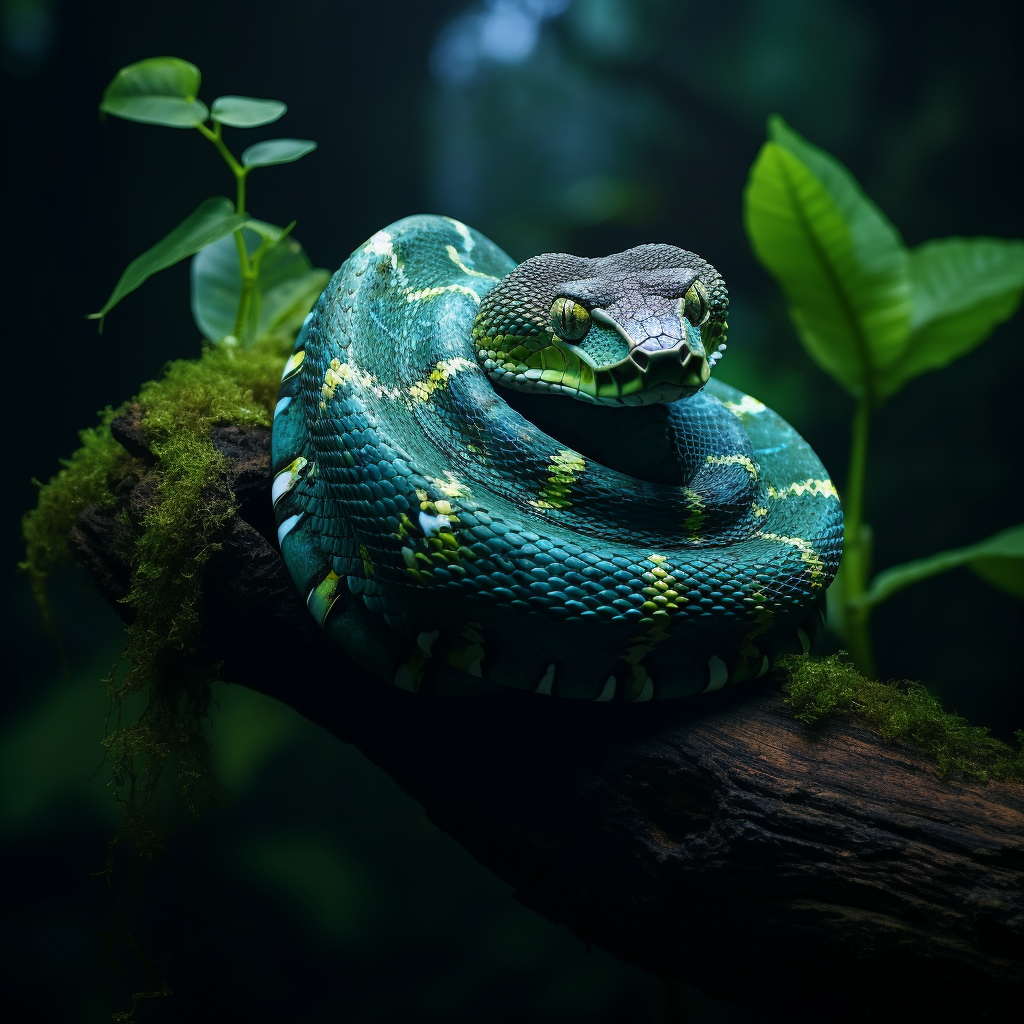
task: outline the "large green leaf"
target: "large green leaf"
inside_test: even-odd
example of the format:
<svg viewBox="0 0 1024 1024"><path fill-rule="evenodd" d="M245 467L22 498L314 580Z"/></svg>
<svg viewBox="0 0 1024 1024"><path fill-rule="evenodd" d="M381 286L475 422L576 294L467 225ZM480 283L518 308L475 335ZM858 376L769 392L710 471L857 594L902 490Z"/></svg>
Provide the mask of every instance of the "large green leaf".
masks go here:
<svg viewBox="0 0 1024 1024"><path fill-rule="evenodd" d="M129 120L178 128L193 127L205 121L209 114L208 108L197 98L202 74L193 64L175 57L159 57L146 59L121 69L107 87L100 105L101 111Z"/></svg>
<svg viewBox="0 0 1024 1024"><path fill-rule="evenodd" d="M996 325L1010 318L1019 306L1024 290L1024 241L990 238L949 238L928 242L909 252L913 301L913 314L909 343L897 364L890 369L885 382L886 393L894 393L908 381L927 371L944 366L967 353L985 339Z"/></svg>
<svg viewBox="0 0 1024 1024"><path fill-rule="evenodd" d="M242 232L250 257L265 245L259 265L256 293L240 340L244 343L270 332L297 328L329 280L329 271L314 268L299 244L283 229L253 220ZM191 300L194 319L205 337L216 344L234 332L241 290L241 277L237 249L233 239L226 238L198 252L191 266Z"/></svg>
<svg viewBox="0 0 1024 1024"><path fill-rule="evenodd" d="M89 314L87 318L101 321L118 302L137 288L152 274L171 266L231 233L245 224L249 219L248 214L235 215L233 202L224 197L214 197L204 201L193 213L161 240L129 264L103 307L97 313Z"/></svg>
<svg viewBox="0 0 1024 1024"><path fill-rule="evenodd" d="M242 165L250 168L276 165L294 162L317 148L317 143L310 140L279 138L257 143L243 151L241 158Z"/></svg>
<svg viewBox="0 0 1024 1024"><path fill-rule="evenodd" d="M885 570L874 578L864 599L867 605L875 605L889 598L893 593L921 580L959 566L968 566L995 586L1019 597L1024 597L1024 524L1002 531L979 543L963 548L947 551Z"/></svg>
<svg viewBox="0 0 1024 1024"><path fill-rule="evenodd" d="M211 108L211 118L216 121L235 128L253 128L273 123L282 117L287 111L287 106L281 101L230 95L215 99Z"/></svg>
<svg viewBox="0 0 1024 1024"><path fill-rule="evenodd" d="M790 313L802 341L813 359L854 396L881 397L885 370L899 359L908 342L911 316L911 292L908 255L894 227L863 192L852 176L838 161L800 137L777 116L769 120L770 140L763 146L753 166L745 192L745 223L756 255L778 281L789 302Z"/></svg>

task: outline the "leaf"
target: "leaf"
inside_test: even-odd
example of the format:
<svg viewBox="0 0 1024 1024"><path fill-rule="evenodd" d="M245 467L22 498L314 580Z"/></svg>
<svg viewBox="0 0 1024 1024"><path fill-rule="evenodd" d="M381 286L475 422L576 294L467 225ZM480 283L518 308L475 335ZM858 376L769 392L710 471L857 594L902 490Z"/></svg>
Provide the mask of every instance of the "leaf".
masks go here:
<svg viewBox="0 0 1024 1024"><path fill-rule="evenodd" d="M246 342L275 331L297 328L329 280L330 272L314 268L299 244L283 229L254 220L242 230L247 250L252 255L263 245L269 243L259 265L256 300L252 304L241 341ZM191 297L193 316L204 337L216 344L234 332L241 289L241 277L234 239L225 238L198 253L191 265Z"/></svg>
<svg viewBox="0 0 1024 1024"><path fill-rule="evenodd" d="M907 382L927 371L945 366L967 353L987 338L996 325L1010 318L1019 306L1024 290L1024 241L990 238L950 238L927 242L910 252L910 270L913 300L913 314L909 344L897 364L891 368L886 383L887 393L894 393Z"/></svg>
<svg viewBox="0 0 1024 1024"><path fill-rule="evenodd" d="M966 564L993 585L1018 597L1024 597L1024 524L1004 530L981 542L967 547L943 552L885 570L874 578L863 601L868 607L880 603L907 586L929 577Z"/></svg>
<svg viewBox="0 0 1024 1024"><path fill-rule="evenodd" d="M121 69L107 87L100 105L100 111L129 120L178 128L193 127L204 122L209 115L208 107L197 98L202 74L193 64L175 57L159 57L144 60Z"/></svg>
<svg viewBox="0 0 1024 1024"><path fill-rule="evenodd" d="M296 161L317 148L317 144L310 140L282 138L269 140L255 144L244 151L241 156L242 165L249 168L283 164Z"/></svg>
<svg viewBox="0 0 1024 1024"><path fill-rule="evenodd" d="M1024 525L1003 531L977 546L976 552L970 563L970 568L992 585L1017 597L1024 598Z"/></svg>
<svg viewBox="0 0 1024 1024"><path fill-rule="evenodd" d="M119 301L136 289L151 275L176 263L233 232L250 220L246 214L235 214L233 202L224 197L214 197L206 200L180 224L161 240L129 264L102 309L96 313L88 314L88 319L97 319L101 321Z"/></svg>
<svg viewBox="0 0 1024 1024"><path fill-rule="evenodd" d="M770 141L764 144L753 166L745 193L745 225L755 253L780 284L788 300L791 317L810 356L854 396L876 400L883 392L884 373L903 353L910 334L911 296L908 254L896 230L861 189L849 171L828 154L808 143L776 116L769 120Z"/></svg>
<svg viewBox="0 0 1024 1024"><path fill-rule="evenodd" d="M281 101L229 95L215 99L211 108L211 118L216 121L235 128L252 128L270 124L281 118L287 112L287 106Z"/></svg>

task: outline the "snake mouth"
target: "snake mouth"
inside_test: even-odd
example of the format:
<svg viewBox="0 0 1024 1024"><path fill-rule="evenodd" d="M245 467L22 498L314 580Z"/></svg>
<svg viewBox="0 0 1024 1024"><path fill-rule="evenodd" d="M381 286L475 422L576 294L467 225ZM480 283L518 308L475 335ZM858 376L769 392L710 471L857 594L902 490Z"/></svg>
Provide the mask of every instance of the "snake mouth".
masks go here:
<svg viewBox="0 0 1024 1024"><path fill-rule="evenodd" d="M643 375L645 387L661 384L688 389L699 390L710 378L710 367L708 359L702 351L695 351L684 343L672 347L652 350L639 346L631 350L628 358Z"/></svg>
<svg viewBox="0 0 1024 1024"><path fill-rule="evenodd" d="M599 307L589 311L594 321L614 330L626 344L628 349L626 355L612 366L602 367L621 375L625 373L637 375L640 389L656 402L689 396L702 388L710 377L710 364L701 341L689 335L683 323L683 337L632 337L616 319ZM666 400L665 395L673 396Z"/></svg>

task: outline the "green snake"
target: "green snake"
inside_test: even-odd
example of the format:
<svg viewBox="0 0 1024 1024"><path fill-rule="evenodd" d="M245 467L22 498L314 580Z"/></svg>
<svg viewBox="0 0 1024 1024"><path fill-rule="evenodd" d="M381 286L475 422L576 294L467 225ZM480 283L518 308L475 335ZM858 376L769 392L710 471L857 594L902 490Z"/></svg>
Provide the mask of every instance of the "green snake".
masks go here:
<svg viewBox="0 0 1024 1024"><path fill-rule="evenodd" d="M728 302L725 284L710 263L673 245L645 245L598 260L550 253L517 264L482 234L451 218L414 215L377 232L342 265L308 317L284 370L273 430L273 496L283 557L313 616L344 651L378 676L409 690L458 694L505 686L596 701L643 701L705 692L764 673L780 654L807 650L823 626L825 595L841 555L842 513L835 489L813 451L788 424L760 402L708 376L725 346Z"/></svg>

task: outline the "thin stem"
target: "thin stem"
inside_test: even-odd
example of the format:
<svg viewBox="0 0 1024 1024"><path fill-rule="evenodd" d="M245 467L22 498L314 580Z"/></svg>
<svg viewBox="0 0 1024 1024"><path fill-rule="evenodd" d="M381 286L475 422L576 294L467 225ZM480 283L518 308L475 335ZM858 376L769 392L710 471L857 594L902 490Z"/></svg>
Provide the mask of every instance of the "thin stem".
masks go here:
<svg viewBox="0 0 1024 1024"><path fill-rule="evenodd" d="M248 169L242 166L227 147L222 138L222 126L216 122L214 129L210 129L205 124L199 123L196 127L202 135L212 142L232 171L236 178L248 174Z"/></svg>
<svg viewBox="0 0 1024 1024"><path fill-rule="evenodd" d="M871 550L870 530L864 522L864 499L871 405L869 397L862 397L859 402L852 424L850 453L847 484L844 494L844 517L845 525L843 569L841 582L846 641L855 663L862 672L870 677L874 676L873 654L868 626L871 609L863 602L870 570Z"/></svg>
<svg viewBox="0 0 1024 1024"><path fill-rule="evenodd" d="M240 279L240 292L233 332L236 339L242 342L256 284L257 269L250 260L246 247L242 230L238 229L233 234L239 259ZM213 144L230 168L236 180L236 214L244 214L246 210L246 185L248 173L252 169L243 166L228 149L222 138L222 124L215 122L212 130L202 123L195 125L201 134Z"/></svg>
<svg viewBox="0 0 1024 1024"><path fill-rule="evenodd" d="M256 282L256 271L248 255L242 230L238 229L233 233L239 258L241 281L239 300L233 331L234 337L240 342L244 342L244 332L249 313Z"/></svg>
<svg viewBox="0 0 1024 1024"><path fill-rule="evenodd" d="M240 174L236 174L236 213L242 214L246 212L245 206L246 202L246 184L249 168L243 168Z"/></svg>

